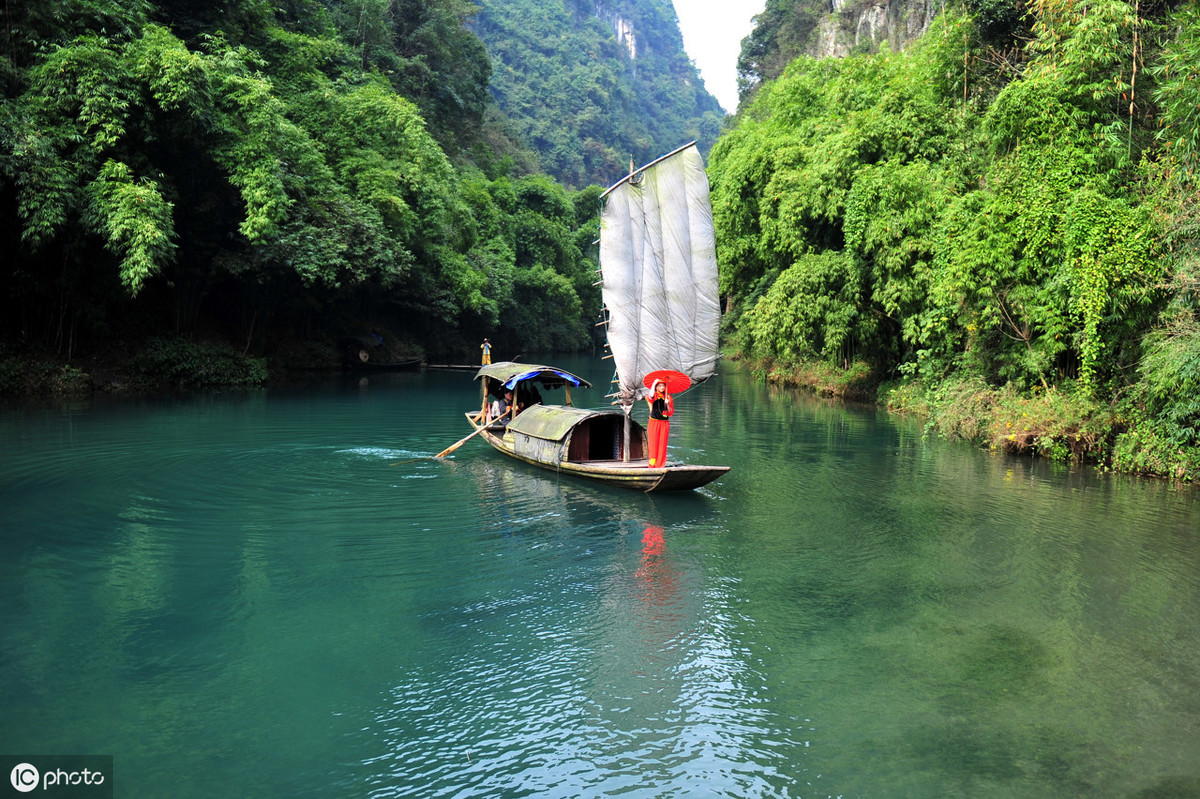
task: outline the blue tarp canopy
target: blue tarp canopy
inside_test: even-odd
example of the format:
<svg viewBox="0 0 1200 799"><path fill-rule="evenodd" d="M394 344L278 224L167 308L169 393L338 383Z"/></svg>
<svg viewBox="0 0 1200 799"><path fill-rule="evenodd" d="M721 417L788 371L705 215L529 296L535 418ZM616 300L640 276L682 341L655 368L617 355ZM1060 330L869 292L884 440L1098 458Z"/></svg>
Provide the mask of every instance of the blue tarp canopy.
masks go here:
<svg viewBox="0 0 1200 799"><path fill-rule="evenodd" d="M506 388L513 389L519 382L530 381L536 382L548 388L556 388L568 384L581 387L590 388L591 384L587 381L564 370L544 365L523 364L512 362L501 362L483 367L477 372L476 379L489 378L503 384Z"/></svg>

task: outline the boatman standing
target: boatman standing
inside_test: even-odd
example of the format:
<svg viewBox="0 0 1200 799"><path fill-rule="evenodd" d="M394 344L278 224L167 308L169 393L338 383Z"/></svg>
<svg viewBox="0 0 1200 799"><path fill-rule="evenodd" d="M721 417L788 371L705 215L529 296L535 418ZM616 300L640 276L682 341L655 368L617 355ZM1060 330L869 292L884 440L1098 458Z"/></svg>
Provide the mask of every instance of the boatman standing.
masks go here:
<svg viewBox="0 0 1200 799"><path fill-rule="evenodd" d="M492 362L491 357L491 346L489 341L486 337L481 345L482 355L482 366L491 365Z"/></svg>

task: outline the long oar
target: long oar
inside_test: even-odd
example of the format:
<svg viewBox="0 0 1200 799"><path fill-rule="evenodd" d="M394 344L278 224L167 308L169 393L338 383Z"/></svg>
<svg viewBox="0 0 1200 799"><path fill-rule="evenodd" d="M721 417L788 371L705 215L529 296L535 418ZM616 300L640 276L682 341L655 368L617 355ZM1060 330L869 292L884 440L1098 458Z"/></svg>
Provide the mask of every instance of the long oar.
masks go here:
<svg viewBox="0 0 1200 799"><path fill-rule="evenodd" d="M486 429L490 423L483 423L480 427L470 434L441 452L434 456L434 458L441 458L454 451L466 442ZM511 407L497 418L497 420L502 419L510 413L512 409Z"/></svg>

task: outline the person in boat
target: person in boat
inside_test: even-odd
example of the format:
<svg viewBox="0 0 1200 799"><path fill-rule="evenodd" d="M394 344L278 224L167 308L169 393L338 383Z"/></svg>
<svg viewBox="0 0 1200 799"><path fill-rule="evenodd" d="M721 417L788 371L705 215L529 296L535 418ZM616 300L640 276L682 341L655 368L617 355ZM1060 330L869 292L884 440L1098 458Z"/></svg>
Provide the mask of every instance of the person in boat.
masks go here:
<svg viewBox="0 0 1200 799"><path fill-rule="evenodd" d="M481 345L482 357L482 365L492 365L491 352L491 346L489 341L486 337Z"/></svg>
<svg viewBox="0 0 1200 799"><path fill-rule="evenodd" d="M539 404L543 404L543 399L535 384L530 381L525 381L517 385L517 411L518 413L533 405Z"/></svg>
<svg viewBox="0 0 1200 799"><path fill-rule="evenodd" d="M645 399L650 407L650 417L647 430L649 449L649 457L648 466L652 468L665 466L670 424L669 419L674 413L673 399L667 390L667 383L661 379L654 382L650 395Z"/></svg>
<svg viewBox="0 0 1200 799"><path fill-rule="evenodd" d="M513 414L509 412L513 409L513 391L510 389L505 389L503 397L493 401L489 409L488 423L498 423L502 425L507 425Z"/></svg>

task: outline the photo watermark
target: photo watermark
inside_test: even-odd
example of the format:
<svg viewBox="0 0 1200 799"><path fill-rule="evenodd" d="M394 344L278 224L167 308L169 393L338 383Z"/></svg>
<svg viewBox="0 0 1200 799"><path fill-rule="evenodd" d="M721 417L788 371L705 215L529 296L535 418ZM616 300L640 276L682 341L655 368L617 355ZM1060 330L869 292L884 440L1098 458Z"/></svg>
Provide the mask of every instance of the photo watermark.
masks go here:
<svg viewBox="0 0 1200 799"><path fill-rule="evenodd" d="M0 797L24 795L35 797L51 796L68 798L79 797L113 797L113 755L0 755L0 774L8 774L7 784L0 782Z"/></svg>

